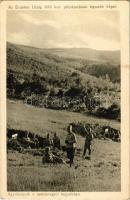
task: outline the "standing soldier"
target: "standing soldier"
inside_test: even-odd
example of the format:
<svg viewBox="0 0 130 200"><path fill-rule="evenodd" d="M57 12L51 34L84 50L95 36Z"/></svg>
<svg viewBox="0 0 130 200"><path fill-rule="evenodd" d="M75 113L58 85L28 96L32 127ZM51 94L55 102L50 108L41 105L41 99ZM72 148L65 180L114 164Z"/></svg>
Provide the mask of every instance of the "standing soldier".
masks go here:
<svg viewBox="0 0 130 200"><path fill-rule="evenodd" d="M85 142L84 147L83 156L84 158L87 150L88 150L89 155L89 159L90 159L91 151L91 144L93 137L92 131L91 127L87 130L85 126L85 125L84 123L84 127L86 134Z"/></svg>
<svg viewBox="0 0 130 200"><path fill-rule="evenodd" d="M75 151L76 138L75 134L72 132L72 125L70 125L68 129L68 134L65 140L67 152L67 156L70 161L70 168L73 163Z"/></svg>

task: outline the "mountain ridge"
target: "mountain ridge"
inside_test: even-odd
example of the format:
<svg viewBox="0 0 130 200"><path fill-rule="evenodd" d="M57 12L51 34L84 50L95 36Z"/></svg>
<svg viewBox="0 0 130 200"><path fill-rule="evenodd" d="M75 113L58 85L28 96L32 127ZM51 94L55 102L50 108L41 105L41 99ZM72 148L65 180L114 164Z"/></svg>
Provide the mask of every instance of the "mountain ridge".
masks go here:
<svg viewBox="0 0 130 200"><path fill-rule="evenodd" d="M31 49L32 50L38 50L40 54L41 52L47 55L47 54L51 54L59 57L71 59L81 59L95 62L108 63L119 64L120 62L120 51L116 50L112 51L94 50L96 49L86 48L41 48L30 46L23 45L7 42L7 46L11 46L9 45L15 46L26 51Z"/></svg>

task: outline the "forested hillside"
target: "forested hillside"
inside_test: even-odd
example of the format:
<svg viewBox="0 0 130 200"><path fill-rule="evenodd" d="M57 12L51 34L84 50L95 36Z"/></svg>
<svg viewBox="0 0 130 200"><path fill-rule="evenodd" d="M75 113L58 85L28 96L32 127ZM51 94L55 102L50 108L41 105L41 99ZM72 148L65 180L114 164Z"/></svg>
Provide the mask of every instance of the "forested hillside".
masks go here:
<svg viewBox="0 0 130 200"><path fill-rule="evenodd" d="M110 78L111 83L112 82L119 82L120 78L120 68L119 64L120 63L116 64L111 63L111 64L101 62L101 63L91 60L72 58L59 57L59 56L53 54L54 50L51 54L51 50L39 49L31 47L27 47L18 45L14 45L9 43L7 45L7 64L9 72L11 70L17 74L16 76L20 76L20 74L23 80L26 76L27 77L31 79L34 73L43 78L44 79L48 79L47 81L57 82L57 85L61 87L67 87L70 81L70 79L75 79L76 75L78 76L79 75L81 79L89 81L93 83L98 81L98 86L103 80L103 83L106 78ZM101 78L100 80L95 78L96 77ZM118 52L116 56L117 58L118 56ZM108 81L107 79L105 82ZM76 81L78 80L73 80ZM63 82L65 83L60 83Z"/></svg>
<svg viewBox="0 0 130 200"><path fill-rule="evenodd" d="M51 96L55 96L59 92L65 95L73 97L77 96L81 98L81 97L88 95L92 97L97 93L108 99L109 96L109 101L108 106L112 105L113 103L120 104L120 66L118 57L120 52L114 52L112 57L111 55L108 64L108 59L105 59L106 52L98 52L98 61L95 60L95 55L97 55L97 50L91 50L92 54L89 59L85 59L85 51L90 53L90 49L51 49L41 49L13 44L7 42L7 86L8 96L18 98L25 98L25 96L28 96L28 90L34 93L43 95L49 92ZM109 57L113 52L107 52ZM79 59L76 55L79 50ZM111 62L113 61L115 54L115 62ZM99 62L99 57L103 58ZM73 58L71 56L75 54ZM64 54L64 57L60 56Z"/></svg>

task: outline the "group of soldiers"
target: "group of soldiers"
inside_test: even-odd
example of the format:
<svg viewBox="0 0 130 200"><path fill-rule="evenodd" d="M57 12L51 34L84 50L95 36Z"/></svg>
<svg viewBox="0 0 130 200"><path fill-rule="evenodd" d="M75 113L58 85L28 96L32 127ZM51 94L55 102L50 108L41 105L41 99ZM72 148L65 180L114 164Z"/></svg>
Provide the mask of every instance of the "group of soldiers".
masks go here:
<svg viewBox="0 0 130 200"><path fill-rule="evenodd" d="M54 131L52 138L48 132L45 138L34 134L27 131L25 131L15 132L14 130L10 131L8 131L8 148L11 147L18 149L20 148L20 152L22 147L24 148L24 147L28 149L40 149L40 147L44 151L42 159L43 163L66 163L63 158L63 151L66 151L68 160L68 164L69 163L71 167L74 162L74 159L76 148L77 141L75 133L74 133L72 124L70 124L67 129L68 134L66 135L65 140L65 145L63 146L61 145L61 141L59 136ZM86 127L84 123L85 138L83 154L82 156L85 158L86 158L86 152L88 151L88 157L90 160L91 150L91 142L93 138L92 130L90 127ZM64 146L64 150L63 148Z"/></svg>
<svg viewBox="0 0 130 200"><path fill-rule="evenodd" d="M43 156L43 163L65 163L65 161L53 151L54 150L57 148L60 150L61 150L60 139L56 134L55 132L54 134L54 136L51 141L50 138L49 134L47 134L47 141L48 141L46 146L44 155ZM72 125L71 124L68 128L68 133L65 139L66 149L68 161L71 167L73 163L74 165L74 159L76 147L77 140L75 135L72 129ZM90 127L89 130L87 127L87 130L84 124L84 129L86 133L85 141L84 143L83 158L86 158L86 152L88 151L88 155L89 155L87 158L90 159L91 151L91 144L93 137L92 131ZM51 152L50 147L52 147L52 150L52 151Z"/></svg>

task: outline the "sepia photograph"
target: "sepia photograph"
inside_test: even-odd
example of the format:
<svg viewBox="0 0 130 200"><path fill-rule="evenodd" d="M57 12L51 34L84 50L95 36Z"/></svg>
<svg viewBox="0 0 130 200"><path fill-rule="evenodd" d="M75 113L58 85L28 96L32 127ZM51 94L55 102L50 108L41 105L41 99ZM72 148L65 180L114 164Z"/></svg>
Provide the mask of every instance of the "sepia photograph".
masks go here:
<svg viewBox="0 0 130 200"><path fill-rule="evenodd" d="M117 200L125 200L129 199L130 164L129 154L130 150L129 119L129 102L130 98L129 83L129 3L122 1L118 2L114 1L47 1L11 1L7 1L0 4L0 47L1 51L0 62L0 158L0 199L17 200L27 199L34 200Z"/></svg>
<svg viewBox="0 0 130 200"><path fill-rule="evenodd" d="M130 147L129 102L130 98L129 81L129 63L130 59L129 52L129 3L126 1L95 1L2 1L0 5L0 120L0 199L15 200L71 200L127 200L130 196Z"/></svg>
<svg viewBox="0 0 130 200"><path fill-rule="evenodd" d="M0 5L0 99L0 199L15 200L21 200L25 199L36 200L128 200L130 196L129 184L130 186L130 147L129 102L130 98L129 81L129 5L128 1L88 1L3 1Z"/></svg>
<svg viewBox="0 0 130 200"><path fill-rule="evenodd" d="M36 11L15 11L8 10L6 16L6 55L7 69L6 73L7 119L7 191L67 191L72 192L76 191L81 192L121 192L121 187L121 101L121 81L120 14L118 11L88 11L72 10L52 11L48 10Z"/></svg>

